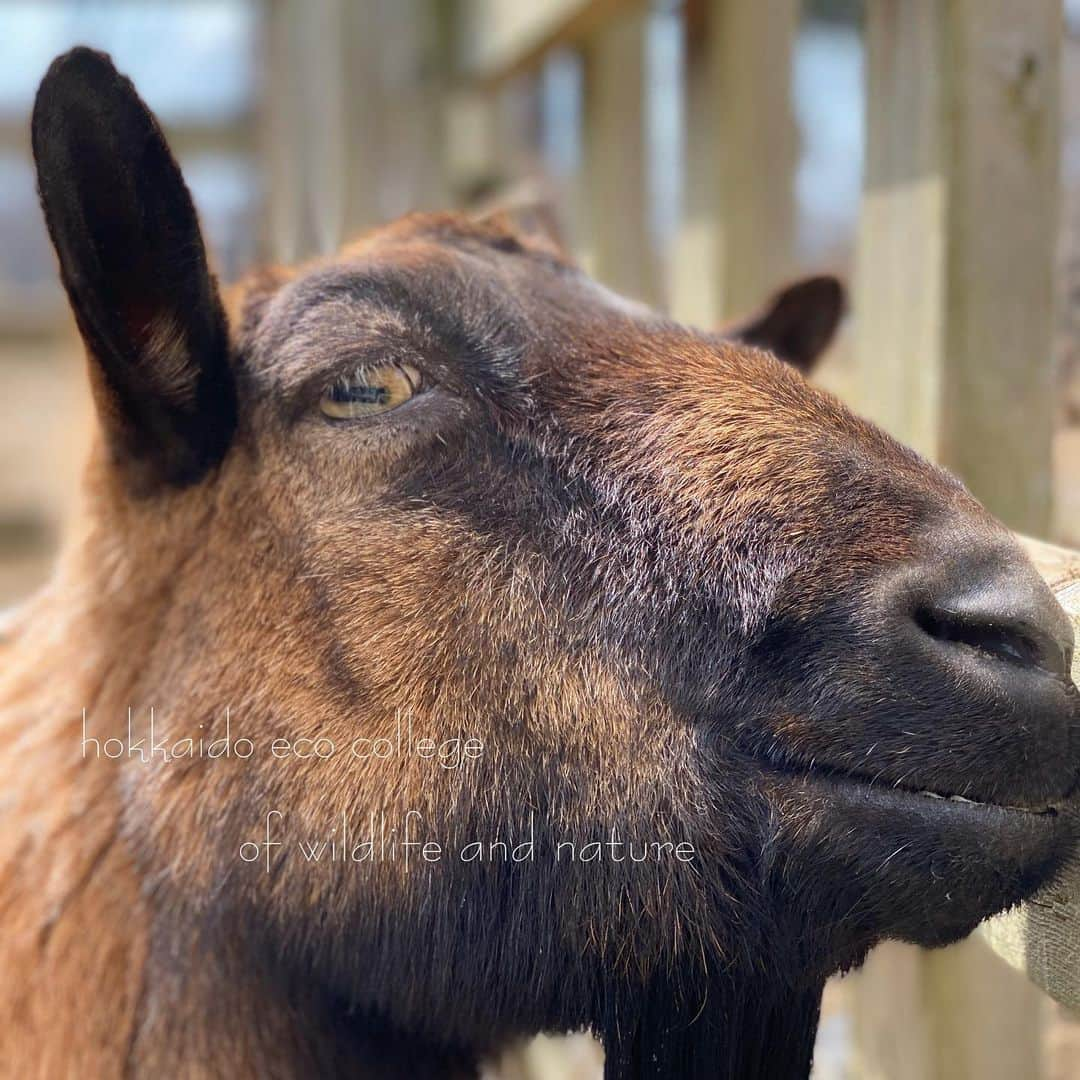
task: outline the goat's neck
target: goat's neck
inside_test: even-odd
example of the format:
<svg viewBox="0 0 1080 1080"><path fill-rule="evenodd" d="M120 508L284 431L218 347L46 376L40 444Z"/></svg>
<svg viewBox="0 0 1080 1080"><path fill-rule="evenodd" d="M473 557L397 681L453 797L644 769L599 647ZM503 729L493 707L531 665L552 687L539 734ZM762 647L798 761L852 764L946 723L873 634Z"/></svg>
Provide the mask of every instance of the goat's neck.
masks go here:
<svg viewBox="0 0 1080 1080"><path fill-rule="evenodd" d="M717 979L702 990L695 1006L684 994L662 981L644 994L627 994L624 1008L611 1007L604 1021L607 1055L605 1080L655 1080L677 1077L681 1080L796 1080L809 1074L824 982L813 982L800 988L782 988L763 979L759 982Z"/></svg>
<svg viewBox="0 0 1080 1080"><path fill-rule="evenodd" d="M91 769L79 754L82 708L122 718L156 629L154 619L177 569L162 558L126 567L109 548L88 543L76 550L52 586L0 631L0 812L0 909L8 913L0 935L0 969L22 973L0 986L0 1016L22 1018L0 1026L0 1057L28 1074L179 1075L196 1059L215 1075L347 1075L383 1080L423 1075L446 1078L476 1076L475 1062L468 1053L446 1052L390 1036L298 979L267 969L221 927L208 940L206 929L149 887L123 830L119 769L98 760ZM785 993L763 985L712 984L690 1004L669 984L607 998L596 1025L608 1047L608 1079L752 1077L786 1080L808 1073L822 985Z"/></svg>
<svg viewBox="0 0 1080 1080"><path fill-rule="evenodd" d="M470 1059L381 1038L316 988L264 968L226 927L209 928L151 886L124 831L120 767L106 760L84 761L80 755L81 709L117 709L140 661L137 653L98 652L108 632L99 620L113 617L96 606L99 593L61 577L6 624L0 644L0 887L0 969L19 974L0 983L0 1057L14 1075L188 1075L196 1062L201 1074L246 1077L285 1075L405 1080L419 1075L452 1078L477 1075Z"/></svg>

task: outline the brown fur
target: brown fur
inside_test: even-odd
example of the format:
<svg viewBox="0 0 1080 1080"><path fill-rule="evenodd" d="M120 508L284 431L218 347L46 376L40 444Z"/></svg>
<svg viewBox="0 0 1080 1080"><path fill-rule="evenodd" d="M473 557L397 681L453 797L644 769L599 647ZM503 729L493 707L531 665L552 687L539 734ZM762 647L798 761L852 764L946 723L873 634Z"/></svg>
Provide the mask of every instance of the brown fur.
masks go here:
<svg viewBox="0 0 1080 1080"><path fill-rule="evenodd" d="M44 204L99 386L104 433L87 469L85 522L49 587L18 616L1 645L0 965L0 1060L9 1076L474 1076L477 1059L533 1032L593 1026L607 1043L609 1076L792 1075L807 1070L821 982L885 935L937 944L1029 891L1056 866L1070 838L1042 823L942 824L907 791L927 786L999 802L1058 798L1076 775L1073 691L1054 682L1038 723L924 659L884 603L916 570L971 542L1011 560L1012 542L955 481L893 442L765 352L679 327L590 283L553 244L499 219L413 216L368 236L332 260L256 276L225 301L230 336L219 367L213 285L204 311L173 310L170 289L108 269L100 281L85 275L103 238L84 220L97 177L52 168L53 145L71 138L62 114L40 99L34 123ZM312 865L278 847L270 872L237 856L274 808L286 846L381 810L394 823L413 810L448 852L470 841L534 835L543 854L559 839L690 840L694 863L508 864ZM274 738L388 736L404 714L418 737L482 739L482 757L453 771L419 757L276 761L265 751ZM93 738L122 737L129 707L143 726L153 706L160 736L214 739L225 728L258 741L254 758L152 764L81 759L82 709ZM420 365L431 389L383 418L342 425L321 417L316 402L343 368L390 359ZM104 123L134 95L94 53L59 60L41 94L91 85ZM154 367L163 337L132 316L111 324L96 306L101 295L144 318L149 293L154 326L189 326L168 336L169 361ZM214 438L189 431L190 387L206 397ZM174 166L149 154L159 185L187 208ZM894 813L849 794L878 782L901 800ZM204 269L197 233L182 248L196 278ZM164 398L169 409L131 407L128 391ZM209 350L175 353L192 324ZM142 191L125 173L111 186Z"/></svg>

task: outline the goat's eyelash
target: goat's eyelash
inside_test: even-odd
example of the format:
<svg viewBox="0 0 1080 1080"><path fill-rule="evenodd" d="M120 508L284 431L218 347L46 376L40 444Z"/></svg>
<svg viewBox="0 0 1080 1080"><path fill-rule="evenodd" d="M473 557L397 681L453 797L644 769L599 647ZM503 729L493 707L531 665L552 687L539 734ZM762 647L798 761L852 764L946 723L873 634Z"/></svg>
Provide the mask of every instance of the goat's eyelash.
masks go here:
<svg viewBox="0 0 1080 1080"><path fill-rule="evenodd" d="M423 373L411 362L387 360L380 362L372 362L356 365L350 370L339 373L328 386L328 390L340 389L345 390L363 382L374 373L386 368L393 367L404 375L413 393L419 393L427 383Z"/></svg>
<svg viewBox="0 0 1080 1080"><path fill-rule="evenodd" d="M371 365L358 366L350 373L345 373L325 389L320 398L319 407L324 416L336 421L363 419L390 412L415 399L421 388L423 380L420 370L411 363L390 361Z"/></svg>
<svg viewBox="0 0 1080 1080"><path fill-rule="evenodd" d="M336 364L308 373L290 394L287 412L290 423L298 421L313 410L317 410L322 397L335 389L342 389L362 381L364 377L381 368L393 366L403 369L415 395L428 389L434 384L428 371L419 366L412 351L389 350L386 354L360 358L356 356L344 358Z"/></svg>

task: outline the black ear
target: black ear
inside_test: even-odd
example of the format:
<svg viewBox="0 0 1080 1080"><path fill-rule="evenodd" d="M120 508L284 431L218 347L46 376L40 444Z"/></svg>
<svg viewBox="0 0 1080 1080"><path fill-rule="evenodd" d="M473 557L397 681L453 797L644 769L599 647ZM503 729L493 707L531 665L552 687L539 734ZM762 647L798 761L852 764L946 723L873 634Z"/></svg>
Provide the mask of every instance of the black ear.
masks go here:
<svg viewBox="0 0 1080 1080"><path fill-rule="evenodd" d="M56 59L43 79L33 107L32 138L41 201L66 290L90 358L92 384L110 449L133 489L142 495L162 485L182 486L198 480L224 456L236 427L236 390L228 362L228 339L225 317L207 259L193 203L156 119L106 55L80 46Z"/></svg>
<svg viewBox="0 0 1080 1080"><path fill-rule="evenodd" d="M803 279L778 292L760 312L722 331L725 337L767 349L805 374L810 371L833 338L846 309L845 288L837 278L825 275Z"/></svg>

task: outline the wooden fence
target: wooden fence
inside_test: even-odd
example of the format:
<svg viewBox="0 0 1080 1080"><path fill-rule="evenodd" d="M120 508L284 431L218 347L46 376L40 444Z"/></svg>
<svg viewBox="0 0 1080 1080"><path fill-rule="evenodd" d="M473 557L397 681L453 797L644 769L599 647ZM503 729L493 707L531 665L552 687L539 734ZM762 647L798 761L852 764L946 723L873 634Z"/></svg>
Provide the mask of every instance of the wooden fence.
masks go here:
<svg viewBox="0 0 1080 1080"><path fill-rule="evenodd" d="M357 0L273 0L267 25L267 158L271 165L269 247L282 258L334 247L343 235L412 206L442 206L536 170L548 124L542 85L561 71L576 73L582 138L579 160L549 181L582 262L607 284L706 326L753 307L795 268L797 136L790 73L801 9L798 0L687 0L681 11L686 34L684 217L670 251L657 250L648 222L646 115L648 5L632 0ZM1063 20L1060 0L865 0L866 153L854 277L852 405L958 474L991 509L1017 530L1046 537L1051 524L1051 441L1054 424L1054 267L1059 194ZM941 955L882 948L849 987L858 1075L910 1079L1039 1077L1044 1004L1039 993L976 942ZM1016 960L1016 923L994 938ZM1051 965L1078 961L1057 951Z"/></svg>

